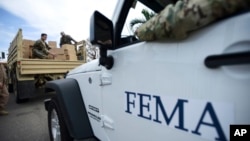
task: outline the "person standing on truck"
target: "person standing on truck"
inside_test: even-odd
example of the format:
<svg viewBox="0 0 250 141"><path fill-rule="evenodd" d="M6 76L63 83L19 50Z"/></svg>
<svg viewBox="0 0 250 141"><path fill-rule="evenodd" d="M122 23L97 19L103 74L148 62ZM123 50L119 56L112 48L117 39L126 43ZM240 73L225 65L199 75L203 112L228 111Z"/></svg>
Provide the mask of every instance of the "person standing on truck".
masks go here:
<svg viewBox="0 0 250 141"><path fill-rule="evenodd" d="M8 113L5 109L5 107L8 101L9 97L9 93L7 89L7 77L5 68L3 64L1 62L0 67L0 116L3 115L8 115Z"/></svg>
<svg viewBox="0 0 250 141"><path fill-rule="evenodd" d="M33 58L47 59L49 58L48 55L51 54L54 58L55 54L50 52L49 49L51 49L46 42L47 36L47 34L46 33L42 33L41 35L41 39L38 40L34 43L32 51L33 51Z"/></svg>
<svg viewBox="0 0 250 141"><path fill-rule="evenodd" d="M61 48L63 46L61 45L68 44L72 44L71 40L72 41L73 41L76 45L77 41L73 39L70 35L67 35L63 32L61 32L60 45Z"/></svg>
<svg viewBox="0 0 250 141"><path fill-rule="evenodd" d="M62 47L62 45L66 44L70 44L71 46L72 42L72 40L75 44L75 48L76 54L77 56L77 41L73 39L70 35L66 35L62 30L61 34L60 43L60 47Z"/></svg>

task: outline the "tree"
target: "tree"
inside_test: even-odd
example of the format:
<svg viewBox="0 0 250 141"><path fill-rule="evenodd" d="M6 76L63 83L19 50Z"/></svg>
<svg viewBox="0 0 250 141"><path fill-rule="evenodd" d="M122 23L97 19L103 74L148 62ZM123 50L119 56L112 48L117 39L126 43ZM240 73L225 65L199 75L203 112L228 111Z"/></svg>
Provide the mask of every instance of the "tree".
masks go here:
<svg viewBox="0 0 250 141"><path fill-rule="evenodd" d="M131 19L130 26L133 32L135 30L133 30L137 24L139 26L142 24L146 22L157 14L153 13L155 12L150 12L146 9L142 9L142 11L141 12L144 17L144 19L140 19L136 18L132 20Z"/></svg>
<svg viewBox="0 0 250 141"><path fill-rule="evenodd" d="M87 61L88 62L92 60L97 59L99 56L99 48L95 46L90 43L89 39L87 39L86 42L86 47Z"/></svg>
<svg viewBox="0 0 250 141"><path fill-rule="evenodd" d="M77 52L78 60L83 60L87 62L88 62L95 59L99 58L99 48L91 44L92 43L88 40L90 39L86 39L86 40L79 41L77 45L78 49Z"/></svg>

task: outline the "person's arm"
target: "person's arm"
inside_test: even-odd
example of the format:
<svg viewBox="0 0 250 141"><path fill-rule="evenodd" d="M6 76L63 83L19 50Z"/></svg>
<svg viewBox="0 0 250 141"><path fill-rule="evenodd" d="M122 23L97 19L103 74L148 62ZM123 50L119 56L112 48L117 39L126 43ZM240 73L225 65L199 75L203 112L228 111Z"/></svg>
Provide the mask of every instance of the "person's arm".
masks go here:
<svg viewBox="0 0 250 141"><path fill-rule="evenodd" d="M52 52L45 48L44 50L47 55L49 55L49 54L53 56L53 57L57 55L56 54Z"/></svg>
<svg viewBox="0 0 250 141"><path fill-rule="evenodd" d="M49 54L53 56L54 58L56 55L56 54L46 49L44 49L43 52L45 52L46 55L50 55Z"/></svg>
<svg viewBox="0 0 250 141"><path fill-rule="evenodd" d="M54 57L56 56L56 54L52 52L49 51L48 53Z"/></svg>
<svg viewBox="0 0 250 141"><path fill-rule="evenodd" d="M77 41L75 40L74 40L70 35L69 37L76 45Z"/></svg>
<svg viewBox="0 0 250 141"><path fill-rule="evenodd" d="M47 53L53 56L54 58L56 55L56 54L50 51L51 47L50 48L46 42L47 49L46 47L47 51Z"/></svg>
<svg viewBox="0 0 250 141"><path fill-rule="evenodd" d="M60 43L59 44L61 49L62 45L62 36L60 39Z"/></svg>
<svg viewBox="0 0 250 141"><path fill-rule="evenodd" d="M49 50L52 48L45 42L46 49Z"/></svg>
<svg viewBox="0 0 250 141"><path fill-rule="evenodd" d="M53 57L55 54L49 51L47 47L46 42L42 43L41 40L38 45L39 45L39 47L43 50L41 51L47 55L51 54Z"/></svg>

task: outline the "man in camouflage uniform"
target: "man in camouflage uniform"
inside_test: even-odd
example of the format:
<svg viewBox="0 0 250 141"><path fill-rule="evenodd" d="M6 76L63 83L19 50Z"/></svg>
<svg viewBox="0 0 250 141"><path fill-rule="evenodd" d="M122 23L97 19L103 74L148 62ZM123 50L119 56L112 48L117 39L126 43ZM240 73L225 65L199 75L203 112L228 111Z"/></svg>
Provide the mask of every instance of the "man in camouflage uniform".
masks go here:
<svg viewBox="0 0 250 141"><path fill-rule="evenodd" d="M61 45L68 44L72 44L71 40L72 41L73 41L76 45L77 41L73 39L70 35L67 35L63 32L61 32L60 45L61 48L63 46Z"/></svg>
<svg viewBox="0 0 250 141"><path fill-rule="evenodd" d="M7 103L9 98L9 94L7 88L7 80L6 71L4 66L1 62L0 67L0 116L3 115L8 115L8 113L5 109L5 107Z"/></svg>
<svg viewBox="0 0 250 141"><path fill-rule="evenodd" d="M152 18L144 24L143 24L136 30L135 34L140 40L149 41L166 38L171 39L185 39L188 35L189 32L196 30L207 25L211 23L240 12L249 10L250 4L250 0L178 0L175 5L170 4L165 7L160 13ZM163 0L157 0L160 1L165 1Z"/></svg>
<svg viewBox="0 0 250 141"><path fill-rule="evenodd" d="M33 58L47 59L49 58L48 55L51 54L53 56L55 56L55 54L50 52L49 49L51 49L46 42L47 36L47 34L43 33L41 35L41 39L38 40L34 43L32 51L33 51Z"/></svg>

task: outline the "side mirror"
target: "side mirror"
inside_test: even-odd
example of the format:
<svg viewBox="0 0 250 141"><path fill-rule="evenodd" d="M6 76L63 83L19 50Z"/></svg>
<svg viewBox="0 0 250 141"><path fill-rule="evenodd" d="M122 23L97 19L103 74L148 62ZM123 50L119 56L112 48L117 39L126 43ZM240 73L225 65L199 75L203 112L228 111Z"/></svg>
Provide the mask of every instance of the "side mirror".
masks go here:
<svg viewBox="0 0 250 141"><path fill-rule="evenodd" d="M100 45L98 46L102 47L109 49L112 49L113 47L113 24L111 20L110 20L99 12L97 11L95 11L92 16L91 18L90 29L90 42L95 45Z"/></svg>
<svg viewBox="0 0 250 141"><path fill-rule="evenodd" d="M99 65L105 66L107 69L111 69L113 67L114 61L113 57L111 56L107 56L107 50L112 49L113 49L113 25L112 21L107 18L99 12L97 11L95 11L92 16L91 18L90 27L90 42L95 45L98 45L100 48L100 52Z"/></svg>

